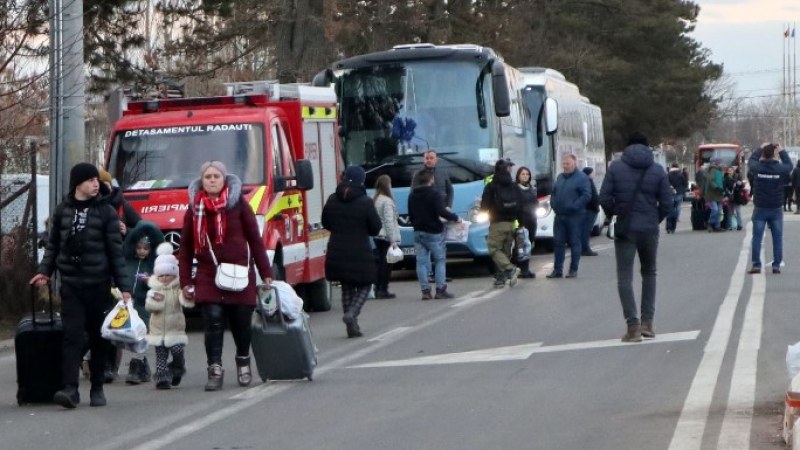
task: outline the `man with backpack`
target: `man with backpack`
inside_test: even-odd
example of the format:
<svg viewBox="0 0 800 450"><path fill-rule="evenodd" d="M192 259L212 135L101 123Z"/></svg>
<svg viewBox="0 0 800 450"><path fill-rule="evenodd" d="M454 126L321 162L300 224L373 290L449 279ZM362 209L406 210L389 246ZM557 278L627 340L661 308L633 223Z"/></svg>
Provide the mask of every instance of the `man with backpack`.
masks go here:
<svg viewBox="0 0 800 450"><path fill-rule="evenodd" d="M494 286L498 288L504 287L507 280L510 287L516 286L519 270L511 261L512 253L512 245L515 239L515 223L520 217L522 209L522 203L521 194L517 185L513 180L510 173L514 163L506 159L501 159L496 162L492 180L485 187L481 199L481 210L488 211L490 220L489 233L487 239L488 250L496 268Z"/></svg>

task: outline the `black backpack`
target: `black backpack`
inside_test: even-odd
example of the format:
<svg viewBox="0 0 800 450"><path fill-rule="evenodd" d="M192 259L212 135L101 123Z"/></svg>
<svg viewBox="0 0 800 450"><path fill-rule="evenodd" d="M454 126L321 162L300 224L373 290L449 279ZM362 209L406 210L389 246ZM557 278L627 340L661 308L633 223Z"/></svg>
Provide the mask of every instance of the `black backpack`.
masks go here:
<svg viewBox="0 0 800 450"><path fill-rule="evenodd" d="M518 194L516 185L512 183L508 185L503 185L497 184L495 188L495 202L498 214L505 216L508 216L517 214L520 208L520 197Z"/></svg>
<svg viewBox="0 0 800 450"><path fill-rule="evenodd" d="M734 203L740 205L748 205L748 199L745 193L744 186L743 182L736 182L734 185L732 195Z"/></svg>

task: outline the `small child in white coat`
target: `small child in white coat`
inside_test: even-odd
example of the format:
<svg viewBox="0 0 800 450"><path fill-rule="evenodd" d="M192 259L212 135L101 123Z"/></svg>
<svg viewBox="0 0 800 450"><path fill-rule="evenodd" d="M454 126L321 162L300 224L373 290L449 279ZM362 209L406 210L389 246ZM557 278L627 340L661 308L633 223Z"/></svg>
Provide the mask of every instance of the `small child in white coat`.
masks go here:
<svg viewBox="0 0 800 450"><path fill-rule="evenodd" d="M157 389L168 389L179 384L185 372L184 348L188 342L188 338L185 332L186 323L182 308L183 306L190 307L195 304L185 299L181 292L178 276L178 262L173 253L173 247L168 243L161 243L156 250L157 256L153 270L154 276L150 277L148 284L150 288L146 296L145 309L151 313L147 339L149 345L155 347L156 357L156 372L154 378ZM172 357L172 363L167 363L170 353Z"/></svg>

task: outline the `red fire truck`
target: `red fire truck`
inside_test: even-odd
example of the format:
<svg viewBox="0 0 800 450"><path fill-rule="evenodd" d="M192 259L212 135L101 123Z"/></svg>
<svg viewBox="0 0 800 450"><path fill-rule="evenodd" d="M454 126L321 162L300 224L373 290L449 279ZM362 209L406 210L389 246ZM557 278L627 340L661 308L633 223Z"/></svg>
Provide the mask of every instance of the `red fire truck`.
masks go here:
<svg viewBox="0 0 800 450"><path fill-rule="evenodd" d="M128 103L122 117L114 124L109 143L106 166L121 188L126 198L144 219L156 223L176 249L180 246L183 217L189 203L187 187L199 174L199 165L208 160L222 161L231 173L242 178L244 196L254 210L276 279L283 279L295 286L310 310L325 311L331 308L329 285L325 279L324 260L329 233L321 227L321 213L324 202L335 190L342 164L339 152L336 119L335 96L332 89L261 81L227 84L228 95L219 97L155 99Z"/></svg>

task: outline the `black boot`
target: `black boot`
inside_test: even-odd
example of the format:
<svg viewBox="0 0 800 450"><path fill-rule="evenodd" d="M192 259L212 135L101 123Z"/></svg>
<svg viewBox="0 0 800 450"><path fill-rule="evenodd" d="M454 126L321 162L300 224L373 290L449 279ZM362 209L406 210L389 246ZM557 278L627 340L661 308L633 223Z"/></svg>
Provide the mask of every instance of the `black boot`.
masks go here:
<svg viewBox="0 0 800 450"><path fill-rule="evenodd" d="M186 372L185 366L185 362L183 353L179 353L181 354L173 355L173 361L168 364L172 375L171 386L177 386L181 383L182 379Z"/></svg>
<svg viewBox="0 0 800 450"><path fill-rule="evenodd" d="M91 387L90 392L90 406L95 407L106 406L107 402L104 393L102 384Z"/></svg>
<svg viewBox="0 0 800 450"><path fill-rule="evenodd" d="M133 385L137 385L145 381L142 376L143 370L143 361L135 358L130 360L129 365L129 371L126 377L125 383Z"/></svg>
<svg viewBox="0 0 800 450"><path fill-rule="evenodd" d="M71 386L66 386L55 394L53 401L57 404L65 408L70 409L74 409L80 402L80 397L77 386L73 386L69 385Z"/></svg>
<svg viewBox="0 0 800 450"><path fill-rule="evenodd" d="M530 259L518 262L517 265L521 271L518 278L529 279L535 278L535 273L531 272L529 267L530 263Z"/></svg>

